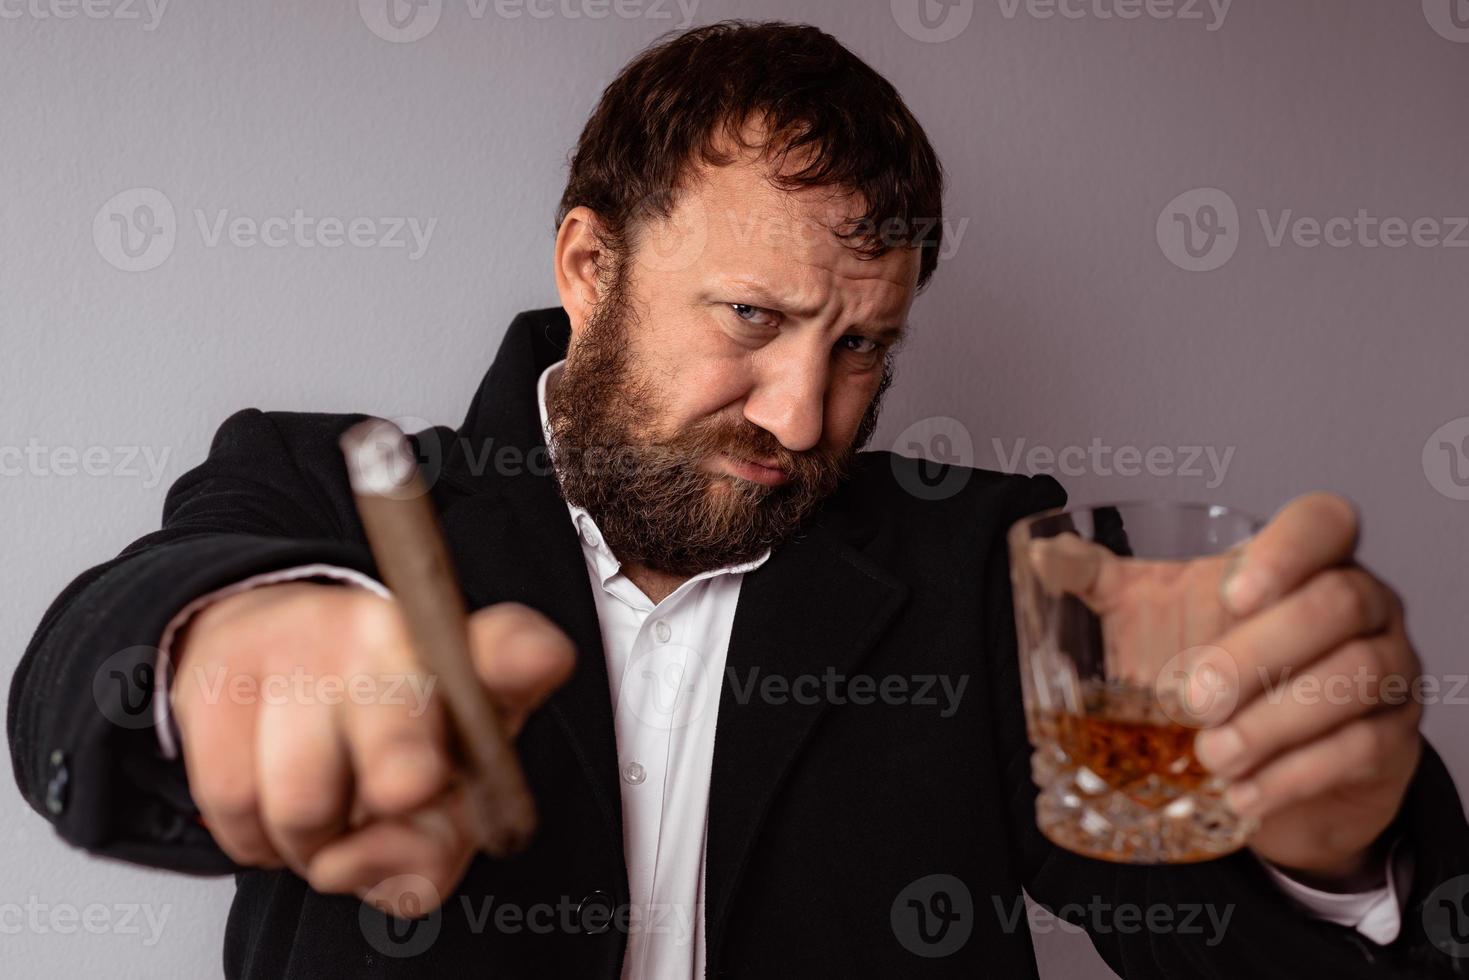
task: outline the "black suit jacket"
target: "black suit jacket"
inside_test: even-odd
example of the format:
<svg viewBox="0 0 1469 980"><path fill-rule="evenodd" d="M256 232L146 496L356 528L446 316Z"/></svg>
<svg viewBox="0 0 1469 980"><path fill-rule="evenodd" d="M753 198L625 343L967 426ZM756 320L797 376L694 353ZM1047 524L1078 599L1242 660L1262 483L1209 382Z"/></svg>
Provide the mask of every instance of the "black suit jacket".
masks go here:
<svg viewBox="0 0 1469 980"><path fill-rule="evenodd" d="M1086 926L1111 967L1126 978L1428 976L1462 964L1432 949L1422 928L1423 897L1437 884L1468 869L1469 831L1452 780L1432 749L1425 753L1398 828L1416 847L1418 869L1400 941L1383 948L1294 908L1246 853L1194 866L1151 868L1094 862L1052 847L1036 830L1003 533L1018 517L1065 501L1055 480L965 469L957 492L935 501L907 490L933 474L888 452L864 452L853 476L803 531L743 581L719 709L708 824L706 921L709 973L716 976L1035 977L1027 918L1017 913L1021 889ZM164 625L189 599L255 573L319 560L375 573L349 491L336 437L362 416L241 411L221 425L207 459L170 488L161 528L73 582L47 611L12 682L9 723L14 768L25 796L70 843L114 858L189 872L237 874L223 957L227 976L248 978L459 975L617 978L625 942L618 911L627 901L613 717L594 602L576 535L546 462L535 394L538 372L564 355L570 327L560 308L521 314L512 324L462 426L415 435L470 609L510 599L541 609L572 636L580 653L575 675L526 726L518 744L543 820L531 849L510 861L479 857L441 911L408 928L349 897L316 894L291 872L236 869L195 822L182 765L160 759L147 710L147 669ZM845 698L741 698L749 679L767 675L906 679L915 697L927 676L967 679L957 711L944 717L945 702L856 704ZM1200 909L1230 916L1221 937Z"/></svg>

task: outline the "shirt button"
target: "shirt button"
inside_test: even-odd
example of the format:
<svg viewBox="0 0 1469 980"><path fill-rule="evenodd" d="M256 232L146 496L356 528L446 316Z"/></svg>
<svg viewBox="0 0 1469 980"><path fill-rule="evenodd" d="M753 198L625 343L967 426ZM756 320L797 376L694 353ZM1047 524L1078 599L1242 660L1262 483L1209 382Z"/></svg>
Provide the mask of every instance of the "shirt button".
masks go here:
<svg viewBox="0 0 1469 980"><path fill-rule="evenodd" d="M600 890L596 890L587 895L578 905L576 912L577 921L585 933L595 935L607 932L610 928L612 915L614 910L612 902L608 895Z"/></svg>
<svg viewBox="0 0 1469 980"><path fill-rule="evenodd" d="M642 765L636 762L630 762L623 769L623 777L626 782L632 785L638 785L644 782L646 778L646 770Z"/></svg>
<svg viewBox="0 0 1469 980"><path fill-rule="evenodd" d="M661 620L655 623L654 631L656 637L659 642L668 642L671 636L671 629L665 621Z"/></svg>

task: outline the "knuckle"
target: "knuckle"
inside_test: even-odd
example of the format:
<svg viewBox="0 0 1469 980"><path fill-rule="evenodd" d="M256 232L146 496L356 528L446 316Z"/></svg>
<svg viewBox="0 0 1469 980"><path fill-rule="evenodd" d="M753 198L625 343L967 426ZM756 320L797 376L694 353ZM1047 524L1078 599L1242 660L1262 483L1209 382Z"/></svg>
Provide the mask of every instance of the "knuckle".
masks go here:
<svg viewBox="0 0 1469 980"><path fill-rule="evenodd" d="M256 866L275 863L275 853L263 842L249 841L238 841L231 839L224 839L215 834L216 843L234 863L246 866Z"/></svg>
<svg viewBox="0 0 1469 980"><path fill-rule="evenodd" d="M1392 740L1388 729L1381 724L1365 723L1357 728L1357 740L1359 747L1359 759L1368 778L1374 780L1383 776L1387 761L1391 752Z"/></svg>
<svg viewBox="0 0 1469 980"><path fill-rule="evenodd" d="M1330 621L1354 624L1364 623L1368 617L1369 605L1367 596L1356 580L1343 569L1333 569L1322 574L1318 580L1318 584L1313 596L1312 611L1315 617Z"/></svg>
<svg viewBox="0 0 1469 980"><path fill-rule="evenodd" d="M268 825L281 833L293 835L315 831L332 825L336 820L341 809L341 802L335 792L300 787L288 789L265 800L263 814Z"/></svg>
<svg viewBox="0 0 1469 980"><path fill-rule="evenodd" d="M1339 649L1335 658L1341 671L1351 674L1359 673L1366 676L1369 681L1375 681L1379 687L1385 679L1381 675L1384 660L1380 645L1375 639L1364 637L1357 637L1350 640Z"/></svg>
<svg viewBox="0 0 1469 980"><path fill-rule="evenodd" d="M225 819L236 819L257 815L259 807L259 796L258 787L251 776L220 767L198 776L192 793L201 808Z"/></svg>

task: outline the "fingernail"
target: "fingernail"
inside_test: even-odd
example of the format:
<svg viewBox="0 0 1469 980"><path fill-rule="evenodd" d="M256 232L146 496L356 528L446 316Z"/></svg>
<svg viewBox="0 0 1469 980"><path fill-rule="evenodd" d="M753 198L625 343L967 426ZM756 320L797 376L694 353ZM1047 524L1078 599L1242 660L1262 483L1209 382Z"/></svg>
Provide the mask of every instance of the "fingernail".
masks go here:
<svg viewBox="0 0 1469 980"><path fill-rule="evenodd" d="M1216 772L1231 766L1243 755L1245 748L1243 738L1234 726L1224 726L1200 732L1195 741L1195 753L1205 767Z"/></svg>
<svg viewBox="0 0 1469 980"><path fill-rule="evenodd" d="M1257 786L1252 782L1241 782L1232 785L1226 789L1224 796L1226 804L1239 815L1244 816L1249 815L1249 811L1253 809L1260 799L1260 792Z"/></svg>
<svg viewBox="0 0 1469 980"><path fill-rule="evenodd" d="M1255 609L1265 594L1268 585L1257 571L1243 567L1238 567L1229 575L1224 584L1222 597L1226 605L1235 616L1249 615Z"/></svg>

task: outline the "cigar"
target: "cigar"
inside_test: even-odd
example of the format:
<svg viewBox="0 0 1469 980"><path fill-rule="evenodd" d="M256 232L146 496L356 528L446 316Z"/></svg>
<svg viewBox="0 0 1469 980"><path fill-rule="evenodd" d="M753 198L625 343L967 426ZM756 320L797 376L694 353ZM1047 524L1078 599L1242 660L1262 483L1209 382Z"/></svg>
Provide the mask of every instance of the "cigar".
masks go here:
<svg viewBox="0 0 1469 980"><path fill-rule="evenodd" d="M341 438L355 503L379 571L402 612L420 666L435 677L449 724L451 751L462 776L479 847L493 856L504 857L521 851L527 844L537 824L534 803L498 712L480 682L472 660L465 607L441 531L417 465L402 431L389 420L371 419L353 426Z"/></svg>

